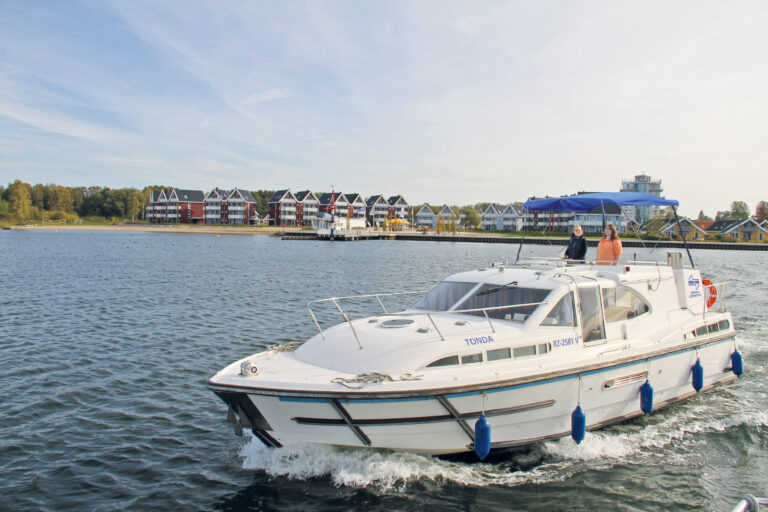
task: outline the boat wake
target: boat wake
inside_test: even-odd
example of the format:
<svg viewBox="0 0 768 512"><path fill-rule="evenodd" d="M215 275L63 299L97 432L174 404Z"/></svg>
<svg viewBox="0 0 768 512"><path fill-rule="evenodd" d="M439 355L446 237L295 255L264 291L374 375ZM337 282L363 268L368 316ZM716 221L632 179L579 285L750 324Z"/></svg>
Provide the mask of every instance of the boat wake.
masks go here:
<svg viewBox="0 0 768 512"><path fill-rule="evenodd" d="M768 412L756 411L703 419L702 409L711 411L713 403L689 408L682 417L677 413L661 419L647 418L647 424L635 423L597 432L590 432L579 446L568 437L534 446L527 452L511 452L506 456L496 456L493 463L451 460L402 452L366 450L314 444L298 444L277 449L265 447L258 439L252 437L241 449L244 469L263 471L272 477L300 480L328 477L336 487L373 487L383 491L405 491L409 484L427 480L436 485L454 484L481 487L493 485L512 487L525 484L541 484L566 480L576 474L595 469L621 465L645 464L662 457L666 464L689 464L691 456L699 451L696 447L706 442L701 434L717 434L747 426L768 427ZM675 450L664 449L670 445L675 445Z"/></svg>

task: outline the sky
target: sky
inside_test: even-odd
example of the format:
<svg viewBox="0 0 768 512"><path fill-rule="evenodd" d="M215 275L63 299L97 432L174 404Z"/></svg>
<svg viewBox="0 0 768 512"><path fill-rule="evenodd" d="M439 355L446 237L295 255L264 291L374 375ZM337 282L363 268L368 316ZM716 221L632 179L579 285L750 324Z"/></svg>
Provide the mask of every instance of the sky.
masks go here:
<svg viewBox="0 0 768 512"><path fill-rule="evenodd" d="M141 188L153 184L209 190L213 187L357 192L363 195L403 195L410 203L457 204L522 201L528 197L619 190L622 181L643 173L662 180L665 196L679 200L683 215L729 209L732 200L745 201L751 210L768 195L768 3L764 1L470 1L434 0L382 1L128 0L58 1L0 0L0 185L19 179L30 183Z"/></svg>

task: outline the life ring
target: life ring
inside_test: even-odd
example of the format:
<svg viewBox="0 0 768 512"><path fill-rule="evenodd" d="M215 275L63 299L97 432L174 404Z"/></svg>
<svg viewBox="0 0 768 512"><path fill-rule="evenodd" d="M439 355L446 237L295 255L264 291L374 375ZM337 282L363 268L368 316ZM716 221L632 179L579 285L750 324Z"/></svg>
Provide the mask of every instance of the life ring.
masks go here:
<svg viewBox="0 0 768 512"><path fill-rule="evenodd" d="M707 308L711 308L717 300L717 289L710 280L706 279L702 279L702 285L708 288L709 296L706 303Z"/></svg>

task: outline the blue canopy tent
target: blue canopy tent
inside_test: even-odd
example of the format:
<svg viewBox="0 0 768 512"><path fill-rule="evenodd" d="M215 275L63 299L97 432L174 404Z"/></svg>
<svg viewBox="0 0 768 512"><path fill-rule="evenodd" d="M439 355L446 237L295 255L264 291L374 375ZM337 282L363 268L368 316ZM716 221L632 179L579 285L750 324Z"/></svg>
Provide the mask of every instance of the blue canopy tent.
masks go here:
<svg viewBox="0 0 768 512"><path fill-rule="evenodd" d="M553 198L546 198L526 201L523 206L528 211L565 211L588 212L597 207L603 207L607 205L632 206L643 206L647 205L670 206L675 207L679 205L678 200L670 200L649 194L633 192L607 192L603 193L591 193Z"/></svg>
<svg viewBox="0 0 768 512"><path fill-rule="evenodd" d="M559 211L590 212L600 206L603 211L603 219L605 223L605 205L629 206L644 206L648 205L663 206L671 206L687 252L692 266L695 267L676 212L676 208L680 203L676 200L666 199L646 193L630 192L603 192L599 193L590 193L552 198L537 199L526 201L523 206L528 211ZM518 260L520 251L518 250Z"/></svg>

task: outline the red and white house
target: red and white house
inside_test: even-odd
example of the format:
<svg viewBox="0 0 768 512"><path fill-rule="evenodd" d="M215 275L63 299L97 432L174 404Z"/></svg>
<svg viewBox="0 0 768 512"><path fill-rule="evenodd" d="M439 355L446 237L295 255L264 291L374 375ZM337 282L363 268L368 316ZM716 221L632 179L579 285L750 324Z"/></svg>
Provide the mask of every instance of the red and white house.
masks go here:
<svg viewBox="0 0 768 512"><path fill-rule="evenodd" d="M406 201L401 195L391 196L387 201L389 205L388 214L389 219L398 218L403 220L407 220L409 216L410 205Z"/></svg>
<svg viewBox="0 0 768 512"><path fill-rule="evenodd" d="M287 189L276 191L270 199L268 203L269 209L270 225L279 226L296 226L296 196Z"/></svg>
<svg viewBox="0 0 768 512"><path fill-rule="evenodd" d="M230 193L219 188L215 188L206 195L204 201L204 216L206 224L228 224L228 206L227 199Z"/></svg>
<svg viewBox="0 0 768 512"><path fill-rule="evenodd" d="M250 192L235 188L227 198L227 202L228 224L249 225L257 223L256 202Z"/></svg>
<svg viewBox="0 0 768 512"><path fill-rule="evenodd" d="M314 219L319 211L320 201L314 193L309 190L296 192L296 226L312 226L312 219Z"/></svg>
<svg viewBox="0 0 768 512"><path fill-rule="evenodd" d="M204 221L204 201L205 197L202 191L198 190L176 189L151 191L149 204L146 208L146 219L152 223L200 223Z"/></svg>
<svg viewBox="0 0 768 512"><path fill-rule="evenodd" d="M176 223L202 223L204 219L204 193L200 190L173 189L169 195L166 209L166 213L167 222Z"/></svg>
<svg viewBox="0 0 768 512"><path fill-rule="evenodd" d="M348 207L348 211L343 213L347 214L352 218L364 218L366 211L366 204L363 198L360 194L357 193L343 194Z"/></svg>
<svg viewBox="0 0 768 512"><path fill-rule="evenodd" d="M150 199L145 211L145 217L148 222L152 223L165 222L167 199L167 190L150 191Z"/></svg>

